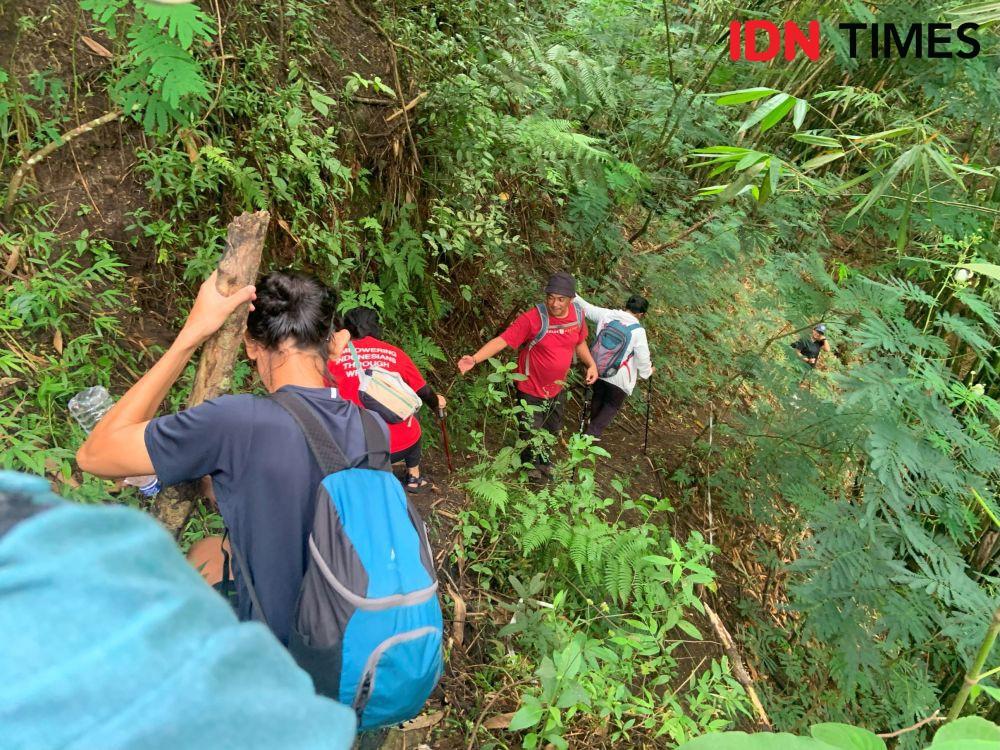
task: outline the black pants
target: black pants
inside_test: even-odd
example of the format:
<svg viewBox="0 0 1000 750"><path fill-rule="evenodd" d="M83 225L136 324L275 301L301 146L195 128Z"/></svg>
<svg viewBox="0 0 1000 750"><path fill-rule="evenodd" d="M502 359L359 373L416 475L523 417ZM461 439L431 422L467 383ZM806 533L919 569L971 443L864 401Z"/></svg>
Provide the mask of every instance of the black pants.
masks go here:
<svg viewBox="0 0 1000 750"><path fill-rule="evenodd" d="M521 415L519 427L519 439L528 441L535 432L543 430L553 435L558 435L564 425L565 407L565 391L561 391L555 398L546 399L517 391L515 398L517 402L523 401L530 406L538 407L531 416ZM528 446L521 453L521 463L529 463L537 465L549 463L548 458L535 452L532 447Z"/></svg>
<svg viewBox="0 0 1000 750"><path fill-rule="evenodd" d="M623 405L627 396L624 390L603 380L598 379L593 386L593 390L590 419L585 434L599 438Z"/></svg>
<svg viewBox="0 0 1000 750"><path fill-rule="evenodd" d="M394 464L403 461L407 469L411 469L419 466L421 459L422 451L421 447L422 437L408 448L395 452L390 455L390 463Z"/></svg>

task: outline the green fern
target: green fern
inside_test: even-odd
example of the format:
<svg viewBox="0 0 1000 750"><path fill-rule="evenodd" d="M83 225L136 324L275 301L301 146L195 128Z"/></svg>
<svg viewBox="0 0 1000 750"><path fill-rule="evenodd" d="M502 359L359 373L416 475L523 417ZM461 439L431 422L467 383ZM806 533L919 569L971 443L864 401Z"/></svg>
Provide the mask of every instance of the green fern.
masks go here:
<svg viewBox="0 0 1000 750"><path fill-rule="evenodd" d="M212 26L208 16L193 3L167 4L136 0L134 11L130 14L125 10L129 3L122 0L81 0L81 7L89 12L113 37L117 36L118 21L126 20L127 57L118 65L120 76L111 87L112 97L125 113L139 121L147 132L163 134L174 126L190 124L210 98L210 85L201 63L191 52L197 45L212 40Z"/></svg>
<svg viewBox="0 0 1000 750"><path fill-rule="evenodd" d="M501 482L495 479L480 477L470 481L468 486L471 492L490 503L492 506L501 510L506 506L508 499L508 493L505 485Z"/></svg>
<svg viewBox="0 0 1000 750"><path fill-rule="evenodd" d="M252 207L258 209L264 209L267 205L267 198L261 177L255 170L247 165L245 159L241 157L231 158L219 148L212 146L206 146L201 148L199 154L204 157L209 166L226 176L230 181L245 207Z"/></svg>

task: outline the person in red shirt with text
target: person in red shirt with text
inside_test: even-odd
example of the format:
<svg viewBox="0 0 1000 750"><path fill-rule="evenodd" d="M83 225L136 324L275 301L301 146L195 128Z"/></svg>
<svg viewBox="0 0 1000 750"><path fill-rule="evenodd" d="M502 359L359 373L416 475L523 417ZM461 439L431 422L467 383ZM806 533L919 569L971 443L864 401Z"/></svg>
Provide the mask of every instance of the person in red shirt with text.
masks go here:
<svg viewBox="0 0 1000 750"><path fill-rule="evenodd" d="M446 399L437 393L428 385L411 359L404 351L381 340L382 333L376 310L365 307L351 309L344 317L344 326L351 335L351 344L363 369L378 367L399 374L405 382L433 412L446 407ZM420 473L421 445L421 425L413 416L402 422L388 424L391 463L405 462L407 474L404 488L409 492L422 492L431 486L428 479ZM341 397L360 406L359 392L360 382L350 347L345 347L338 359L329 361L328 368Z"/></svg>
<svg viewBox="0 0 1000 750"><path fill-rule="evenodd" d="M587 344L588 329L584 316L572 303L576 293L574 277L561 271L553 275L546 284L544 309L547 326L543 334L544 322L541 305L524 312L499 336L489 341L474 354L463 356L458 363L459 372L465 374L478 364L494 356L508 346L519 350L517 372L527 377L517 383L517 398L536 409L529 424L522 423L521 439L530 438L530 431L544 430L556 436L563 426L565 407L564 385L575 353L587 368L586 383L591 384L598 379L598 372ZM522 462L535 465L530 475L534 478L549 478L551 474L550 464L546 457L534 453L529 447L521 455Z"/></svg>

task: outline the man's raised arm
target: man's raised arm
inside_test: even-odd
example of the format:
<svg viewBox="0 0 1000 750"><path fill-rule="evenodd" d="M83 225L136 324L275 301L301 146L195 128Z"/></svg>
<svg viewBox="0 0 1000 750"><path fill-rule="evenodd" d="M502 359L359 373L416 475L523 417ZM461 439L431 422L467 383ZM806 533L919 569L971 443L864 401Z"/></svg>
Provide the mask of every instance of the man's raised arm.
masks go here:
<svg viewBox="0 0 1000 750"><path fill-rule="evenodd" d="M604 317L610 314L612 310L594 305L588 302L578 294L573 301L580 306L584 313L585 317L594 322L598 322Z"/></svg>

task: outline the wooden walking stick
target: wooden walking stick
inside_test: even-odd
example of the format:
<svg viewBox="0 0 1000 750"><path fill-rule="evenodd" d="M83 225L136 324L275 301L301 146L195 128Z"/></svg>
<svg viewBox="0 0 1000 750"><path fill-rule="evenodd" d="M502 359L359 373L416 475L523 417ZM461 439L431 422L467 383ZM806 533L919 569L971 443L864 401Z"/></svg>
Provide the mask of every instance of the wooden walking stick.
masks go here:
<svg viewBox="0 0 1000 750"><path fill-rule="evenodd" d="M227 296L255 281L259 272L263 246L270 217L268 211L245 212L229 223L225 250L218 266L216 287L222 294ZM187 404L188 409L229 390L233 370L246 324L248 306L243 304L203 346L195 379ZM203 495L197 483L191 483L175 488L167 488L156 497L153 511L156 518L176 537L181 533L193 509L197 498Z"/></svg>
<svg viewBox="0 0 1000 750"><path fill-rule="evenodd" d="M449 473L454 472L450 448L448 434L445 419L445 409L440 407L438 411L439 423L441 429L443 441L443 446Z"/></svg>
<svg viewBox="0 0 1000 750"><path fill-rule="evenodd" d="M648 442L650 418L651 397L652 375L649 376L647 384L647 395L646 402L645 423L644 436L643 453L648 455Z"/></svg>

